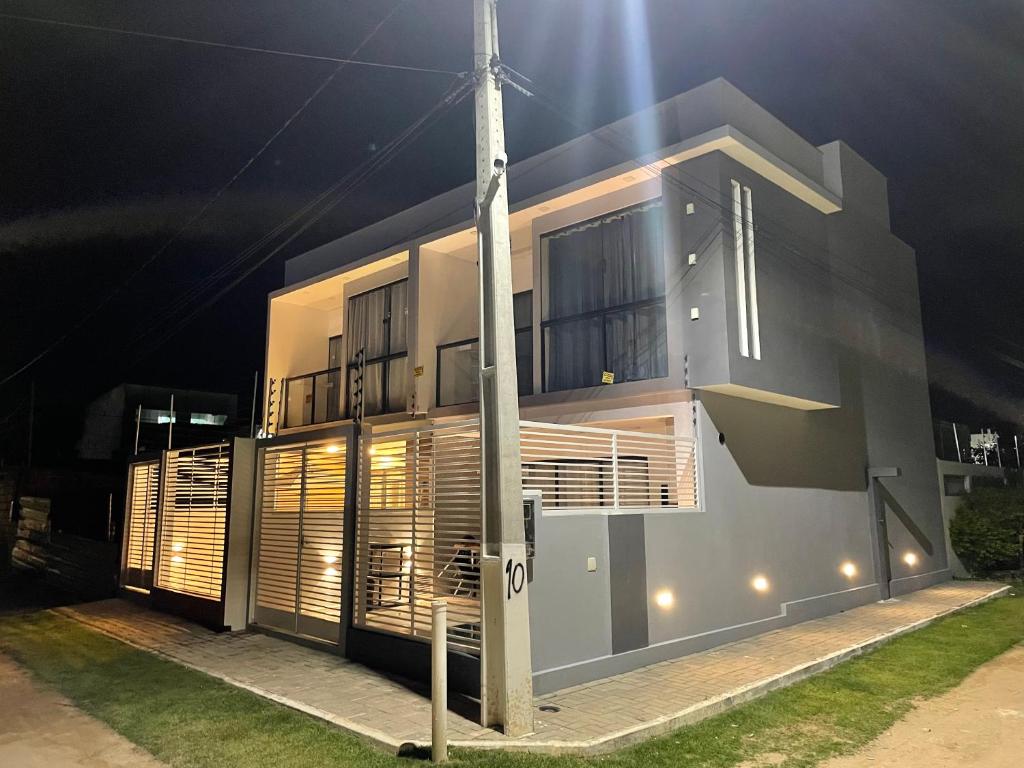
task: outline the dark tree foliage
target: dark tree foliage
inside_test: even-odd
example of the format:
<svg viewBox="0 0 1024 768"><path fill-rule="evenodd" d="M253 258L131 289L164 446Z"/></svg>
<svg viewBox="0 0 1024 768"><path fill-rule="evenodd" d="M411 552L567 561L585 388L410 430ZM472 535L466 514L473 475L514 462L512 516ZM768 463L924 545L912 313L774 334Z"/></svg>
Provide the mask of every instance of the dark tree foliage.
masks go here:
<svg viewBox="0 0 1024 768"><path fill-rule="evenodd" d="M973 574L979 576L1002 570L1013 570L1021 568L1024 551L1021 546L1024 535L1024 489L1017 487L975 487L963 500L950 524L950 534L952 547L967 569Z"/></svg>

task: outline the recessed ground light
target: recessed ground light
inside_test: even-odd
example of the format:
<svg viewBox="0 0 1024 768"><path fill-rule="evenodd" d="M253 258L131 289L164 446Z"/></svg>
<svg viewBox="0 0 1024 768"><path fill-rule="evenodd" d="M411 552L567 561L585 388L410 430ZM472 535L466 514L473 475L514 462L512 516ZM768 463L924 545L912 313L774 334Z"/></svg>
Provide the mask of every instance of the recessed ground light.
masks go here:
<svg viewBox="0 0 1024 768"><path fill-rule="evenodd" d="M552 713L556 713L561 711L559 706L549 704L545 704L538 707L541 712Z"/></svg>

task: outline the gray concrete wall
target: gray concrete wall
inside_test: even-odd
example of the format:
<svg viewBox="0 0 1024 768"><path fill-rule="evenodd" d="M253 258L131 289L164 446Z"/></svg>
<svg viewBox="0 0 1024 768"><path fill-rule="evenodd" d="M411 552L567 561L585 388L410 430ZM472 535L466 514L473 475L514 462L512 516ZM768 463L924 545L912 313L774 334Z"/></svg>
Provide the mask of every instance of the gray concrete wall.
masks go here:
<svg viewBox="0 0 1024 768"><path fill-rule="evenodd" d="M773 420L802 422L825 413L810 413L715 395L713 407L697 404L701 452L702 507L700 512L665 511L643 515L644 566L648 641L645 646L614 654L615 583L630 578L605 557L609 529L627 515L589 514L540 518L535 581L530 591L533 658L536 690L544 692L617 673L878 599L879 591L873 574L870 507L864 481L851 482L863 460L863 441L844 452L832 444L832 467L846 473L850 483L834 482L831 487L769 487L752 482L746 475L761 476L778 456L805 456L815 446L845 441L843 433L797 426L774 434L763 427ZM730 402L742 409L743 418L732 424L724 446L718 439L723 414L729 411ZM753 589L752 580L761 574L770 582L764 594ZM660 607L655 596L665 589L673 596L672 606ZM736 448L755 440L762 447L758 456ZM848 561L858 570L852 578L839 570ZM598 572L586 572L589 556L598 558Z"/></svg>
<svg viewBox="0 0 1024 768"><path fill-rule="evenodd" d="M846 210L826 218L838 341L848 356L856 362L862 399L868 467L898 467L901 475L881 481L923 534L921 542L887 505L887 522L892 555L893 593L897 594L949 577L939 494L935 479L935 455L922 330L915 253L893 235L875 218L863 214L872 205L856 200L856 191L873 189L870 182L877 172L853 152L840 152L844 184L850 204ZM902 559L909 552L916 554L917 562L911 566Z"/></svg>
<svg viewBox="0 0 1024 768"><path fill-rule="evenodd" d="M830 275L825 228L825 216L718 151L679 165L664 183L666 199L673 198L679 238L677 249L684 266L689 253L697 253L697 265L684 267L679 285L688 317L689 307L699 307L700 319L684 326L684 340L688 361L690 387L732 386L755 390L768 399L778 395L829 405L840 404ZM740 354L737 292L731 182L733 178L751 189L761 347L761 360ZM694 202L695 214L685 215L685 203Z"/></svg>
<svg viewBox="0 0 1024 768"><path fill-rule="evenodd" d="M710 205L685 216L686 191L665 189L666 203L676 207L668 249L670 258L683 259L702 239L710 244L690 270L677 268L682 307L700 302L701 320L684 324L684 343L690 387L722 377L753 389L835 402L839 407L805 410L697 389L701 511L649 513L631 532L642 531L647 644L615 642L617 622L636 622L618 608L615 594L635 592L635 561L624 568L609 556L607 577L585 572L588 556L602 556L622 524L619 517L599 514L542 519L538 532L537 584L530 591L535 687L540 693L620 672L878 599L882 593L877 570L876 531L867 468L898 467L901 476L882 479L900 513L886 505L894 595L949 578L935 466L914 254L884 226L885 188L877 172L841 144L829 150L842 175L832 178L849 196L849 208L826 218L722 156L708 156L686 164L686 172L725 187L732 177L753 188L755 223L787 230L778 235L793 250L761 245L769 233L756 236L763 360L736 359L731 232L721 232L721 211ZM751 585L761 575L770 585L761 593ZM661 606L655 596L665 590L673 599ZM917 555L914 564L902 559L908 551Z"/></svg>

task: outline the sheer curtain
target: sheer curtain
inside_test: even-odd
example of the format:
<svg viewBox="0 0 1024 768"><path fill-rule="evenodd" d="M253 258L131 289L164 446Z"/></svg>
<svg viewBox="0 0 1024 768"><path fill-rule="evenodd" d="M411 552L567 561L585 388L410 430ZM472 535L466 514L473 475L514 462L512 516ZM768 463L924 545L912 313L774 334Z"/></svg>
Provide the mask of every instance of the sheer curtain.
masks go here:
<svg viewBox="0 0 1024 768"><path fill-rule="evenodd" d="M408 319L408 281L404 280L349 298L346 325L349 404L350 415L354 406L355 382L358 376L358 358L360 350L364 352L365 375L363 381L364 414L369 415L403 410L406 406L410 385L407 355Z"/></svg>
<svg viewBox="0 0 1024 768"><path fill-rule="evenodd" d="M544 274L544 375L546 392L601 384L603 371L612 372L615 383L667 376L667 352L665 306L665 270L663 249L661 200L655 200L557 231L542 238L542 266Z"/></svg>

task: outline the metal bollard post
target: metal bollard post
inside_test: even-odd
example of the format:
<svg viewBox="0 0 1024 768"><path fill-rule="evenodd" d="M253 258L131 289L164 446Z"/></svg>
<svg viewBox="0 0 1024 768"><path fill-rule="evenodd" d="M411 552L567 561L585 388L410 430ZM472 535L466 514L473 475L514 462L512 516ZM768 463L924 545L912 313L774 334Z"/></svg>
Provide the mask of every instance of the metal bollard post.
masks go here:
<svg viewBox="0 0 1024 768"><path fill-rule="evenodd" d="M448 761L447 732L447 608L445 599L436 599L431 602L432 610L432 760L436 763L443 763Z"/></svg>

